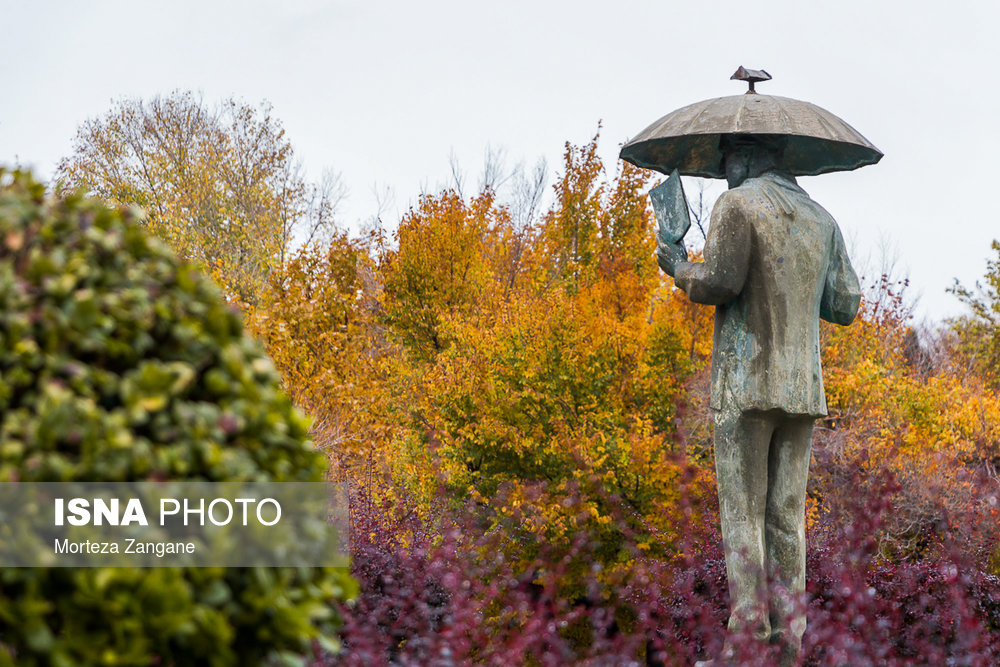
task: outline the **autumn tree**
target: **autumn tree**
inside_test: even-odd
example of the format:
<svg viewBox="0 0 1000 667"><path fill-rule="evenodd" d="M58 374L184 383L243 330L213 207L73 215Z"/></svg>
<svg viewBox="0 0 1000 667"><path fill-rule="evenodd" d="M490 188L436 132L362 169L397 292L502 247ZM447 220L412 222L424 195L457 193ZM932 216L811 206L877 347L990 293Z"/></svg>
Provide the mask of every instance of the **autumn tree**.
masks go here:
<svg viewBox="0 0 1000 667"><path fill-rule="evenodd" d="M336 178L328 175L320 185L307 182L283 128L266 102L254 107L230 98L214 108L190 92L176 92L162 98L118 100L103 117L89 119L78 128L71 154L60 162L57 173L59 187L79 188L117 203L138 205L145 211L144 224L183 256L201 262L233 299L254 303L270 271L282 262L294 241L308 241L331 231L335 209L342 192Z"/></svg>
<svg viewBox="0 0 1000 667"><path fill-rule="evenodd" d="M447 321L459 316L470 316L487 310L493 293L511 281L511 272L518 273L517 260L512 255L515 230L508 211L497 204L494 193L488 189L466 202L455 190L448 190L437 196L426 195L404 216L395 235L396 248L387 250L379 259L385 290L384 300L386 320L411 348L425 355L435 355L448 345Z"/></svg>
<svg viewBox="0 0 1000 667"><path fill-rule="evenodd" d="M617 559L624 534L611 517L624 501L646 546L670 536L684 456L675 445L677 408L686 396L685 380L707 363L707 347L693 344L681 303L655 265L652 216L645 202L646 176L627 166L609 179L596 152L597 137L583 147L568 145L550 209L526 228L513 221L512 206L489 189L466 200L454 189L423 198L401 221L394 246L382 254L379 269L385 288L382 300L388 331L410 350L410 363L420 370L394 403L408 406L390 444L393 478L409 497L433 499L441 480L454 498L471 498L482 504L484 515L502 523L530 505L533 518L522 528L560 544L587 522L599 533L603 558ZM587 518L568 499L581 492Z"/></svg>
<svg viewBox="0 0 1000 667"><path fill-rule="evenodd" d="M248 329L264 343L283 378L284 387L298 407L313 417L312 435L315 446L328 454L333 473L341 478L353 476L357 468L368 465L367 455L380 436L374 435L384 420L379 414L380 383L388 374L400 375L395 369L382 370L381 363L394 357L381 352L374 297L378 290L366 242L336 231L324 244L311 244L295 251L285 263L272 272L262 298L254 306L243 309Z"/></svg>
<svg viewBox="0 0 1000 667"><path fill-rule="evenodd" d="M587 270L591 266L599 236L598 229L604 191L607 186L600 178L603 165L597 153L597 137L587 145L579 147L566 143L564 157L564 170L554 186L555 203L545 217L543 237L545 242L545 252L552 258L552 273L575 284Z"/></svg>

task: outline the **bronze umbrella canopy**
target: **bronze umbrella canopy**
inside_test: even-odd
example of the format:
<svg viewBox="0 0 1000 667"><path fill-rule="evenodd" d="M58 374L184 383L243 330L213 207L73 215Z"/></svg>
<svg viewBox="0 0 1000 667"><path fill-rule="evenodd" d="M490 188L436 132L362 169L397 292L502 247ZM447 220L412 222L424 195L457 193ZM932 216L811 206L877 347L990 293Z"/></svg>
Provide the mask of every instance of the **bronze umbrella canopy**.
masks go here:
<svg viewBox="0 0 1000 667"><path fill-rule="evenodd" d="M815 175L834 171L851 170L878 162L883 154L851 126L833 114L813 104L788 98L758 94L754 90L754 82L771 79L766 72L740 68L732 78L749 81L750 89L746 94L710 99L681 108L662 117L622 147L620 158L640 167L656 170L668 174L676 169L683 175L716 178L725 178L719 145L722 135L780 135L788 137L782 167L793 175Z"/></svg>

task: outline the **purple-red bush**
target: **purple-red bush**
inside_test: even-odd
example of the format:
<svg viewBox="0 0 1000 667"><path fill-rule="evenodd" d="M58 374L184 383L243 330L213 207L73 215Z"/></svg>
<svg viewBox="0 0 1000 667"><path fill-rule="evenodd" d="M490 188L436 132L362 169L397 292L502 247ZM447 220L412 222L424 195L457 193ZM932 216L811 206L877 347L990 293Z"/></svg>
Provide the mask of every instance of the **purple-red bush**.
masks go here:
<svg viewBox="0 0 1000 667"><path fill-rule="evenodd" d="M893 512L891 497L899 488L889 474L869 480L869 492L859 494L848 521L840 518L816 529L806 563L808 576L809 626L804 642L809 665L993 665L1000 656L1000 616L997 612L1000 599L1000 579L983 571L983 565L963 551L963 546L946 533L928 538L929 543L921 559L906 561L880 551L879 535L884 521ZM845 526L833 531L830 526Z"/></svg>
<svg viewBox="0 0 1000 667"><path fill-rule="evenodd" d="M392 508L375 504L361 495L355 504L352 536L353 572L361 584L360 597L340 610L345 620L342 653L317 659L321 665L567 665L683 665L717 654L722 648L728 611L724 558L716 525L679 525L680 542L665 552L680 554L668 560L645 557L636 550L626 568L611 572L594 565L570 595L562 582L582 562L596 563L599 540L581 532L568 548L544 544L529 545L533 558L527 566L518 556L528 545L518 544L513 531L490 529L477 506L441 512L432 520L419 521L414 513L395 520ZM1000 580L984 573L945 533L918 561L896 562L880 549L879 534L897 487L889 474L855 482L860 491L848 517L822 518L810 532L806 592L802 600L809 622L803 645L803 665L991 665L1000 660ZM760 645L748 635L728 638L741 664L773 665L779 647Z"/></svg>

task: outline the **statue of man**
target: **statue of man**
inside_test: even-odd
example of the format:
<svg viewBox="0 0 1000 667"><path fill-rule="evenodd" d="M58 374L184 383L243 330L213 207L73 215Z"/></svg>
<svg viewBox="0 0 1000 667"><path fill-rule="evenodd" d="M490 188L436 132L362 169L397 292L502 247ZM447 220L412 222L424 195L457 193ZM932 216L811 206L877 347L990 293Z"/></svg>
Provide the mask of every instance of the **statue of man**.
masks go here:
<svg viewBox="0 0 1000 667"><path fill-rule="evenodd" d="M731 602L730 630L748 629L761 639L781 644L781 664L796 663L807 620L794 599L805 586L804 510L813 420L826 414L819 346L819 318L846 326L856 317L861 291L836 221L798 186L794 177L849 170L878 163L883 154L855 129L829 111L803 101L758 93L754 85L771 79L769 72L741 67L730 78L748 82L746 94L710 99L683 107L660 118L623 146L620 156L635 165L673 175L650 193L659 220L657 263L693 301L716 306L711 395L720 512ZM702 263L688 263L682 240L690 224L679 176L726 178L730 189L719 198L713 210ZM726 649L718 662L732 661ZM777 585L768 591L768 574Z"/></svg>
<svg viewBox="0 0 1000 667"><path fill-rule="evenodd" d="M840 229L834 219L797 185L795 178L781 168L787 138L779 135L722 135L719 146L729 188L714 205L702 263L689 263L682 245L659 243L658 264L694 302L716 306L710 404L714 412L714 443L722 531L731 603L730 632L748 628L761 639L782 644L782 662L792 664L798 654L806 622L802 609L792 600L805 586L805 548L804 513L813 421L827 413L820 360L819 318L845 326L854 320L860 301L859 282L849 260ZM764 600L759 599L769 573L777 585Z"/></svg>

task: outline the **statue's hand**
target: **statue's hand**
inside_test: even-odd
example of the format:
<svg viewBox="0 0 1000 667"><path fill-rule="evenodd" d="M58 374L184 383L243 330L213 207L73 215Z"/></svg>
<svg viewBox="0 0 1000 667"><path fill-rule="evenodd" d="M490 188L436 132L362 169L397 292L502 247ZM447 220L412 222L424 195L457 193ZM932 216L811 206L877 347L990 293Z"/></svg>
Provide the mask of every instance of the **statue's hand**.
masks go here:
<svg viewBox="0 0 1000 667"><path fill-rule="evenodd" d="M688 253L682 239L676 243L658 243L657 256L657 262L661 269L669 276L674 277L679 264L688 260Z"/></svg>

